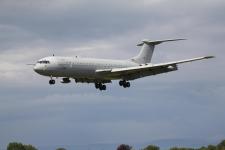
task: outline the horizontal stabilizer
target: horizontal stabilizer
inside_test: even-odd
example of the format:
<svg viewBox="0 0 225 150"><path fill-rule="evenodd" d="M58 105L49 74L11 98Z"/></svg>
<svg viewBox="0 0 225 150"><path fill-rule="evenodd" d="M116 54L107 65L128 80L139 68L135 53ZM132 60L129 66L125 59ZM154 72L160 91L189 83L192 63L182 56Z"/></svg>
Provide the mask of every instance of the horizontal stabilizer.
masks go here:
<svg viewBox="0 0 225 150"><path fill-rule="evenodd" d="M160 44L164 42L176 41L183 40L187 40L185 39L169 39L165 40L158 40L154 41L148 40L142 40L142 42L136 45L138 46L142 46L143 44L152 45L156 45Z"/></svg>

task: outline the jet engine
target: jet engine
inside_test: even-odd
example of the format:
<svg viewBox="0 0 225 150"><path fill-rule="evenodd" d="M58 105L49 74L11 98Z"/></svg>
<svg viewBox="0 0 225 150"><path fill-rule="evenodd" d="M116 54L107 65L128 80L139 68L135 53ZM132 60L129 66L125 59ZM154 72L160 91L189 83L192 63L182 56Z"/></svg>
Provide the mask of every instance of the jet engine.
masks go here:
<svg viewBox="0 0 225 150"><path fill-rule="evenodd" d="M63 79L59 82L64 83L70 83L72 81L68 78L61 78Z"/></svg>

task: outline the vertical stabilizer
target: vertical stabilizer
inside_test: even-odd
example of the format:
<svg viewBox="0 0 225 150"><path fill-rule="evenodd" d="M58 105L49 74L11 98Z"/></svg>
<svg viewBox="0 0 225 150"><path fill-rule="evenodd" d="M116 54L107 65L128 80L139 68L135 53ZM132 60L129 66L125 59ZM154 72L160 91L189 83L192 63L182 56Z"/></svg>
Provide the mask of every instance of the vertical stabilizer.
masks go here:
<svg viewBox="0 0 225 150"><path fill-rule="evenodd" d="M131 59L132 61L137 63L139 64L143 64L150 63L151 61L155 46L156 45L160 44L164 42L175 41L182 40L186 40L184 39L170 39L168 40L160 40L156 41L144 40L139 44L136 46L142 46L141 50L140 50L139 54Z"/></svg>
<svg viewBox="0 0 225 150"><path fill-rule="evenodd" d="M143 64L151 62L151 60L154 50L155 45L151 44L147 44L143 43L142 47L138 55L132 58L132 62L133 61L139 64Z"/></svg>

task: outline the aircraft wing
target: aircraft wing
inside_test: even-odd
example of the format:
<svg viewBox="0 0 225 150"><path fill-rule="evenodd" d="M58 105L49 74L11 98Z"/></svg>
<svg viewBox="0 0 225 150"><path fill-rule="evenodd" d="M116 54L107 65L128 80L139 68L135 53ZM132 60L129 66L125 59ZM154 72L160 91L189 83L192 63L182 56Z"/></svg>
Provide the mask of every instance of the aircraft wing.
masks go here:
<svg viewBox="0 0 225 150"><path fill-rule="evenodd" d="M121 78L127 80L132 80L147 76L153 75L170 72L171 71L175 71L179 68L177 68L177 64L180 64L195 61L205 59L213 58L215 56L206 56L204 57L200 57L189 59L164 63L154 64L146 64L138 66L132 67L122 68L106 69L100 70L96 70L96 73L100 74L113 78Z"/></svg>

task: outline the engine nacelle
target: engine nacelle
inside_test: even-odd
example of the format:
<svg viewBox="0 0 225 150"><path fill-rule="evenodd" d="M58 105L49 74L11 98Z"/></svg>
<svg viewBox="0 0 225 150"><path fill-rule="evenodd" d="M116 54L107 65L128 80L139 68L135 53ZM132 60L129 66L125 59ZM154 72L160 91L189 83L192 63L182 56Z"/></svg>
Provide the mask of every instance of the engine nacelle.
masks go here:
<svg viewBox="0 0 225 150"><path fill-rule="evenodd" d="M61 78L63 79L59 82L64 83L70 83L72 81L68 78Z"/></svg>

